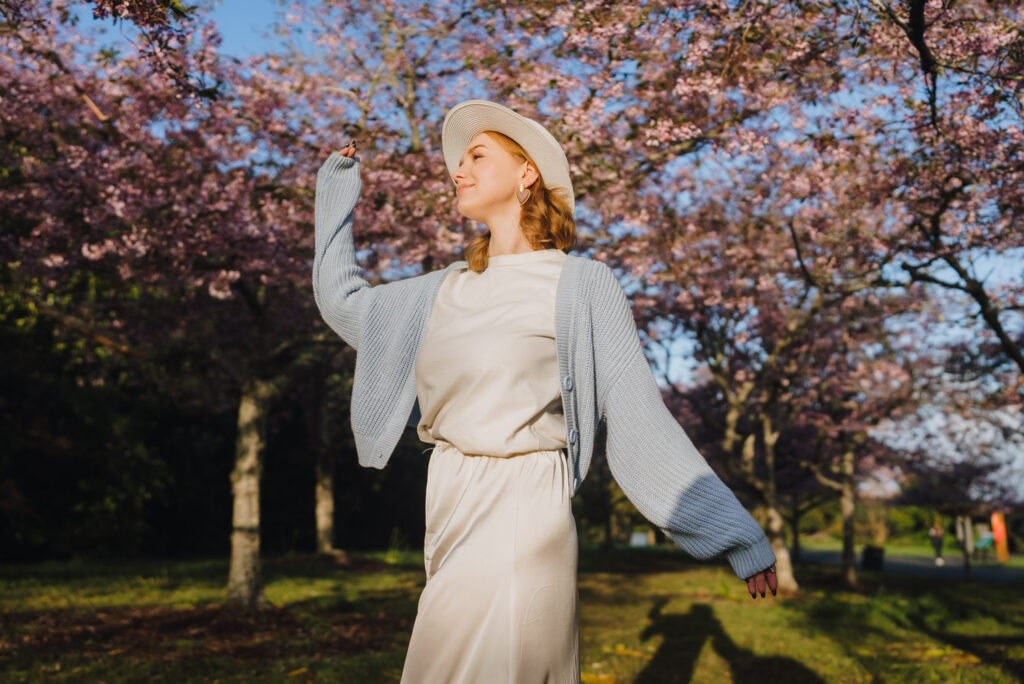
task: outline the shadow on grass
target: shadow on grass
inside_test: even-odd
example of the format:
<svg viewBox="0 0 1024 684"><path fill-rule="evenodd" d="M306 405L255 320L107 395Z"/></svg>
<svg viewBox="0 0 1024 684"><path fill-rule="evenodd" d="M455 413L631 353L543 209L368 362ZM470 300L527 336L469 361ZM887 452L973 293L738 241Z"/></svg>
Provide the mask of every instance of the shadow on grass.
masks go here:
<svg viewBox="0 0 1024 684"><path fill-rule="evenodd" d="M316 654L364 653L388 650L404 645L396 636L411 629L411 621L379 611L371 614L322 611L313 616L300 616L290 608L277 607L246 615L225 611L218 606L185 607L146 606L123 609L108 609L82 614L50 611L26 612L4 615L0 643L0 661L48 661L68 653L87 658L107 654L126 653L135 659L164 661L218 655L265 662L285 658L307 658Z"/></svg>
<svg viewBox="0 0 1024 684"><path fill-rule="evenodd" d="M131 580L141 577L158 577L172 583L193 585L200 582L226 586L229 567L228 559L197 558L193 559L140 559L51 561L27 564L0 564L0 581L18 582L28 579L37 584L87 584L108 585L119 580ZM280 577L297 578L312 578L335 577L339 570L360 573L373 573L385 571L423 571L422 559L415 559L397 563L387 563L367 555L351 554L347 560L341 561L329 556L309 554L297 554L293 556L263 557L260 562L266 581Z"/></svg>
<svg viewBox="0 0 1024 684"><path fill-rule="evenodd" d="M908 577L869 572L860 573L861 589L855 591L842 587L834 575L825 571L801 569L802 587L824 589L824 595L813 601L792 602L789 606L804 616L803 629L810 634L825 633L844 646L850 657L858 657L857 649L870 634L887 648L876 648L869 658L858 658L867 669L877 675L885 671L888 663L922 659L921 651L940 657L953 667L971 667L983 664L994 665L1019 681L1024 681L1024 621L1018 583L968 582ZM899 643L916 634L925 636L942 646L925 650L924 644Z"/></svg>
<svg viewBox="0 0 1024 684"><path fill-rule="evenodd" d="M686 614L665 614L661 611L669 599L665 598L656 601L648 615L651 624L641 633L641 640L646 640L655 635L664 635L664 641L648 665L636 678L635 684L659 684L667 682L691 682L699 654L709 639L715 652L727 662L735 683L786 682L815 684L823 681L816 673L797 661L780 656L760 656L736 644L724 629L709 605L694 603Z"/></svg>
<svg viewBox="0 0 1024 684"><path fill-rule="evenodd" d="M617 544L612 550L590 545L581 545L579 555L579 573L601 572L618 573L627 573L632 576L678 571L694 567L720 565L724 565L724 561L720 559L713 561L699 561L693 558L680 549L666 545L651 547L631 547Z"/></svg>
<svg viewBox="0 0 1024 684"><path fill-rule="evenodd" d="M416 603L408 597L412 590L404 586L393 588L360 587L349 601L335 594L294 600L249 615L223 609L221 603L205 601L191 605L153 604L84 606L69 608L13 609L9 606L0 611L0 679L10 672L38 673L41 665L55 663L84 670L83 681L95 674L93 667L112 667L119 678L134 667L173 665L195 676L212 662L247 663L256 668L292 661L312 663L331 658L353 658L405 649ZM100 562L35 565L27 578L16 573L24 569L4 567L4 574L14 582L24 578L23 592L52 584L67 593L132 591L121 587L138 585L140 578L160 578L160 590L199 584L221 587L226 580L226 561L182 561L165 564L159 561L142 560L117 563ZM413 566L388 564L369 558L355 558L343 565L321 557L295 557L264 560L264 579L296 581L329 578L343 584L349 577L407 572Z"/></svg>
<svg viewBox="0 0 1024 684"><path fill-rule="evenodd" d="M19 582L29 580L38 585L81 584L91 584L106 585L113 581L136 578L140 576L159 577L174 582L193 584L197 582L226 583L228 560L202 558L198 559L138 559L50 561L27 564L16 563L0 565L0 582Z"/></svg>

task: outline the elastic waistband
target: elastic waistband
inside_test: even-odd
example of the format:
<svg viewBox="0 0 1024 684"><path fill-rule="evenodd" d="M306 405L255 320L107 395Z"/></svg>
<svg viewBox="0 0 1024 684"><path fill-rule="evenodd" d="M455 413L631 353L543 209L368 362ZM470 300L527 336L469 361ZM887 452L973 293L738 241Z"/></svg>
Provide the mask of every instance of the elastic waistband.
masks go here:
<svg viewBox="0 0 1024 684"><path fill-rule="evenodd" d="M470 454L464 453L453 444L442 439L437 439L432 450L444 450L453 451L467 457L479 457L505 459L517 458L534 454L543 454L550 453L566 455L565 448L545 449L541 449L505 456L493 456L486 454Z"/></svg>

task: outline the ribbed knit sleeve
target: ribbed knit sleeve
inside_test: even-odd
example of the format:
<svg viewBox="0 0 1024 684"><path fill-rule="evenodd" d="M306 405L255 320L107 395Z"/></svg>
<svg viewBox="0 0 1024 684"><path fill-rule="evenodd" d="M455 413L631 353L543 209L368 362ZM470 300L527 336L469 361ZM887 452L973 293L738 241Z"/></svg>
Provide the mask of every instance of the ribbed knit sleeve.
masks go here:
<svg viewBox="0 0 1024 684"><path fill-rule="evenodd" d="M333 152L324 162L317 174L315 202L315 254L312 276L314 299L323 319L346 343L358 350L361 339L363 319L373 287L362 277L362 270L356 262L353 238L353 210L361 192L361 183L358 159Z"/></svg>
<svg viewBox="0 0 1024 684"><path fill-rule="evenodd" d="M598 408L607 425L606 453L613 477L642 515L665 532L668 537L693 556L704 559L724 553L736 575L744 579L769 567L776 559L764 532L705 461L665 404L642 348L629 302L612 270L600 267L591 305L592 309Z"/></svg>

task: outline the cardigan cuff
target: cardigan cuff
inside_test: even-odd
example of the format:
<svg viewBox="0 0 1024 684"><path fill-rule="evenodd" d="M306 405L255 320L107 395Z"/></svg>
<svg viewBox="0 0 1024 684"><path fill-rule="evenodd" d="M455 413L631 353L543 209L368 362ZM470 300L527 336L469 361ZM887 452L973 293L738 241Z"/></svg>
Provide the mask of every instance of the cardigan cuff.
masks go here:
<svg viewBox="0 0 1024 684"><path fill-rule="evenodd" d="M349 168L360 162L358 155L351 157L346 157L337 151L333 151L328 157L321 166L328 171L335 172Z"/></svg>
<svg viewBox="0 0 1024 684"><path fill-rule="evenodd" d="M735 549L725 554L735 574L741 579L745 580L755 574L765 570L777 561L770 543L763 535L760 540L752 545Z"/></svg>

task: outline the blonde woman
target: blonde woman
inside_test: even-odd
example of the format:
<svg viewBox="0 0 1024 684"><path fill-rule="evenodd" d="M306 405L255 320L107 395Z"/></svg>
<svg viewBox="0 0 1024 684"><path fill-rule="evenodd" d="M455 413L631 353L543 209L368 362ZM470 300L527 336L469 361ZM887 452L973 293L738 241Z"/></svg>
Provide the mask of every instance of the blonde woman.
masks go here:
<svg viewBox="0 0 1024 684"><path fill-rule="evenodd" d="M665 406L642 350L628 300L611 270L604 263L569 254L575 242L574 198L569 165L560 145L541 124L494 102L469 99L448 111L442 130L442 148L461 215L488 228L464 250L465 259L429 273L373 287L363 279L354 257L351 216L361 188L354 144L330 155L317 175L314 295L325 322L358 351L351 417L360 464L383 469L406 425L415 426L420 439L433 445L428 467L424 553L426 575L402 675L402 683L580 682L576 528L570 504L589 468L599 420L607 424L603 448L615 479L640 512L677 544L699 559L724 554L753 597L775 591L774 554L761 529L709 467Z"/></svg>

